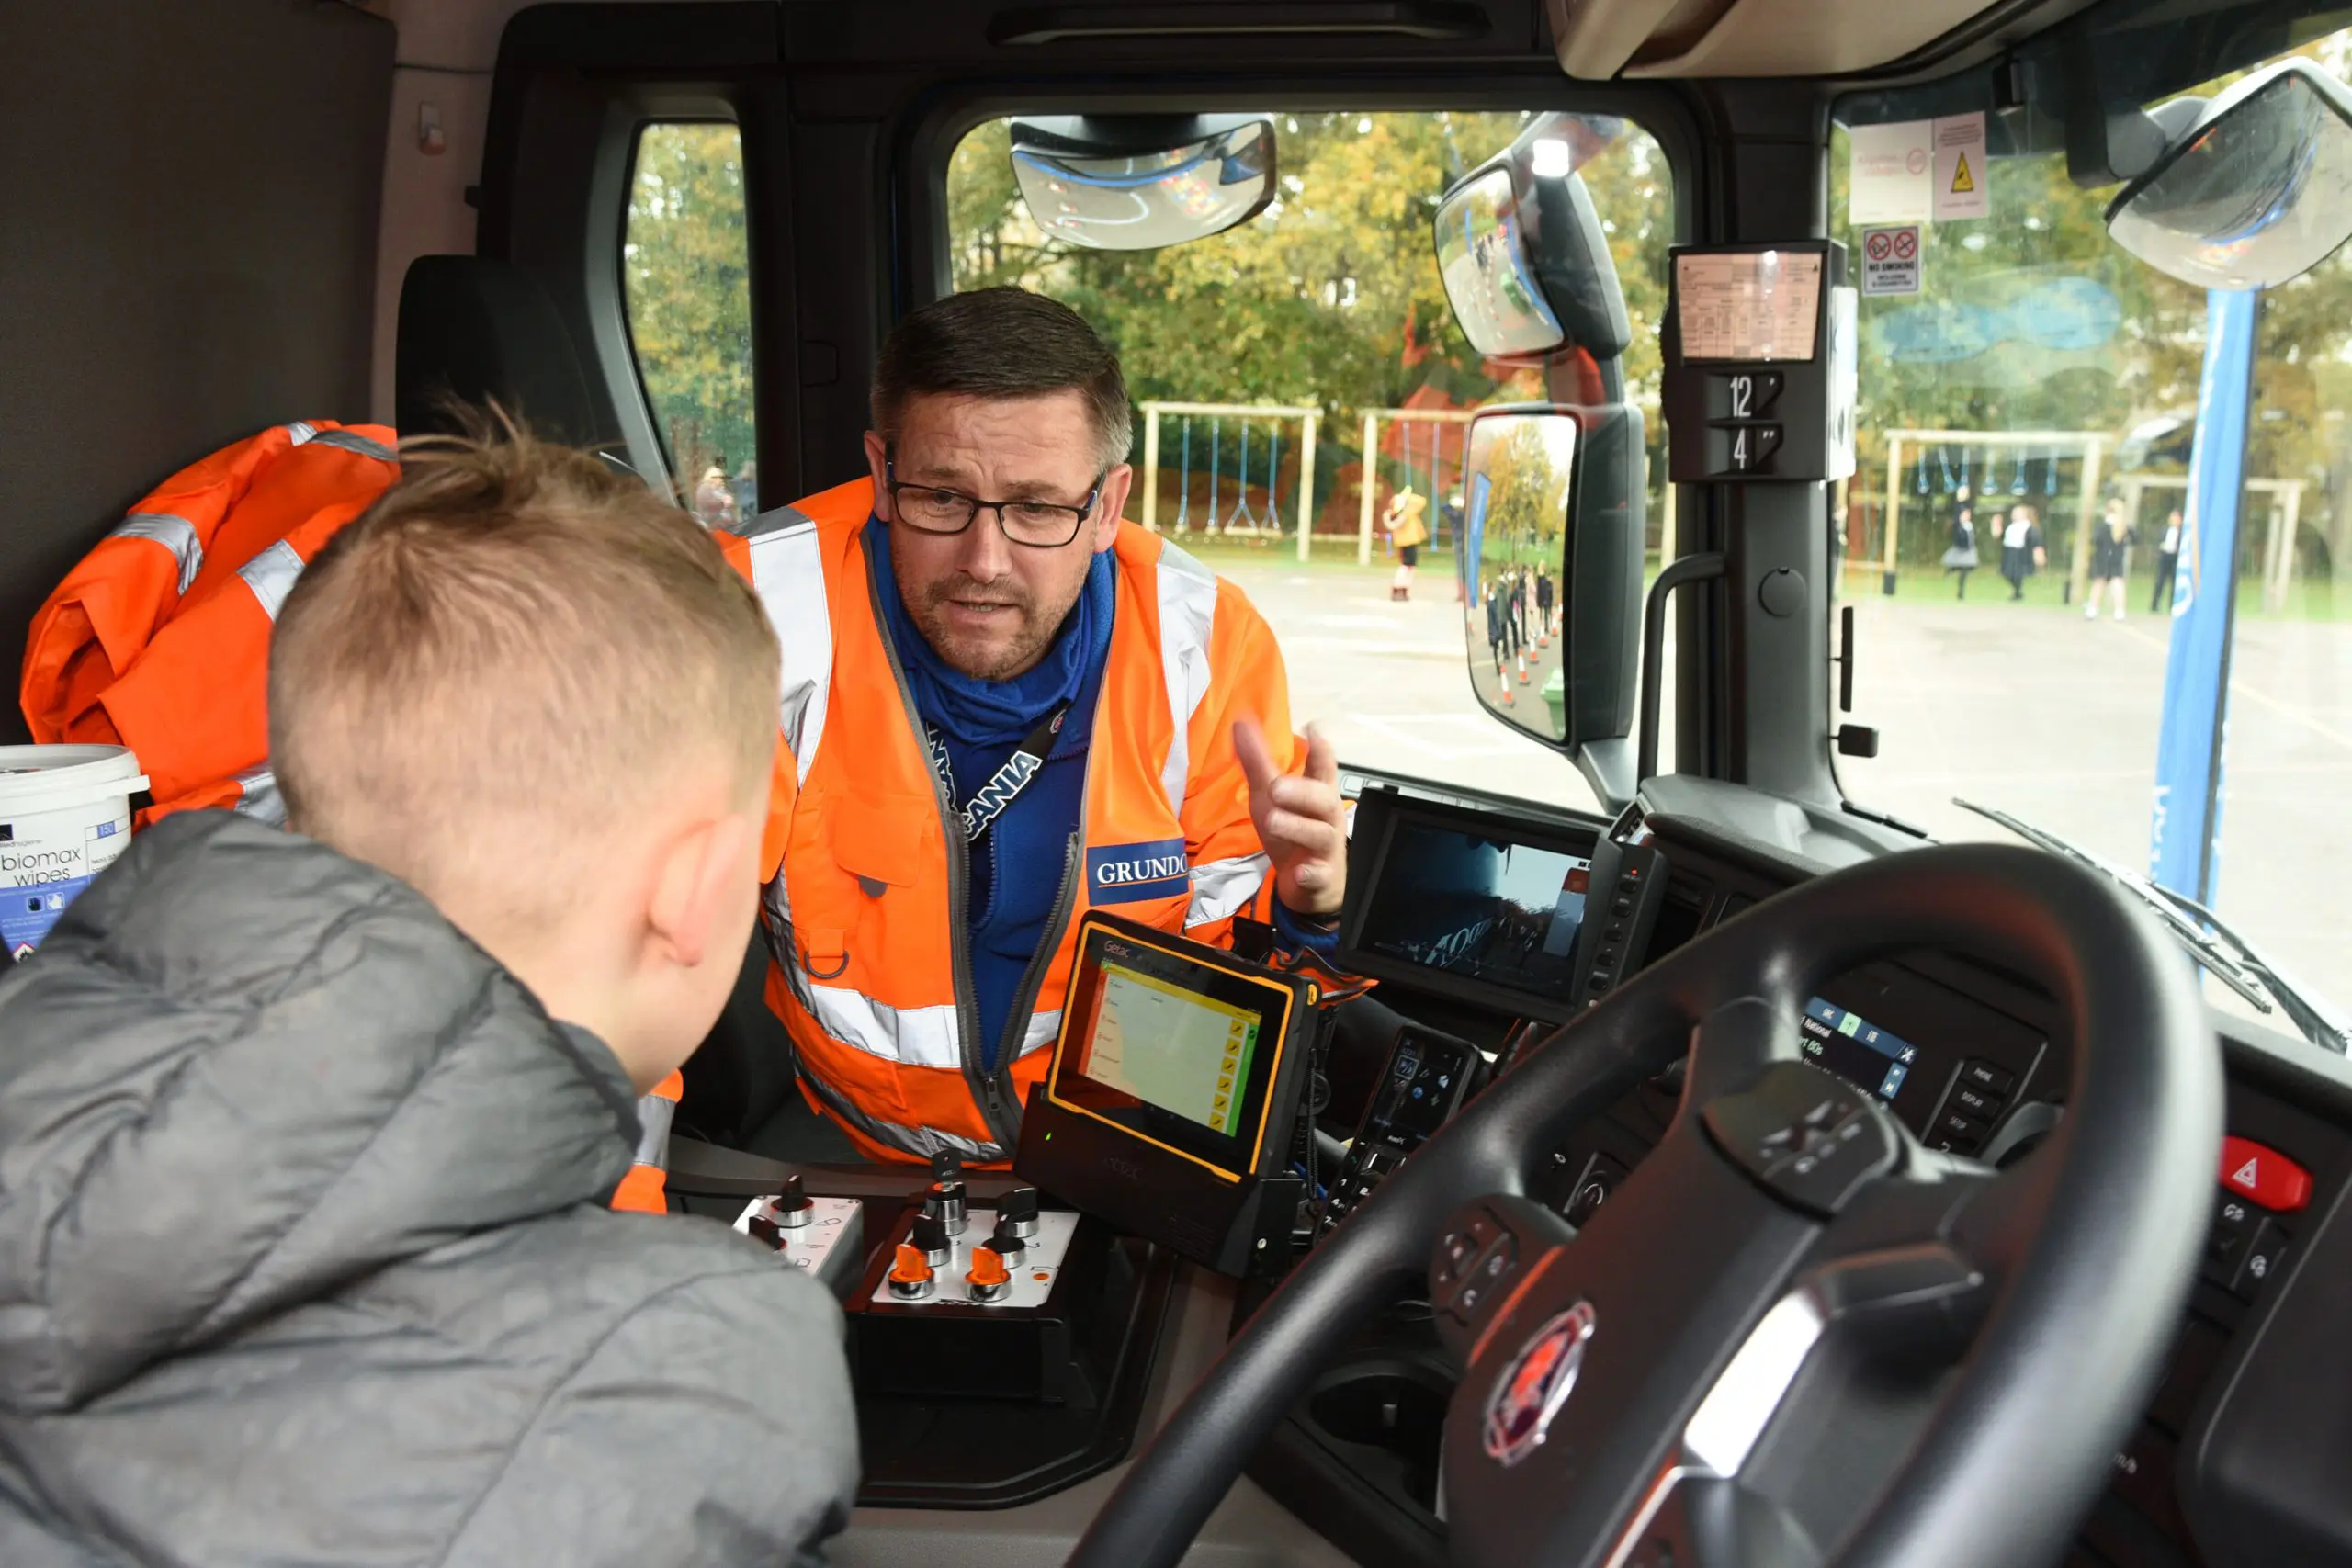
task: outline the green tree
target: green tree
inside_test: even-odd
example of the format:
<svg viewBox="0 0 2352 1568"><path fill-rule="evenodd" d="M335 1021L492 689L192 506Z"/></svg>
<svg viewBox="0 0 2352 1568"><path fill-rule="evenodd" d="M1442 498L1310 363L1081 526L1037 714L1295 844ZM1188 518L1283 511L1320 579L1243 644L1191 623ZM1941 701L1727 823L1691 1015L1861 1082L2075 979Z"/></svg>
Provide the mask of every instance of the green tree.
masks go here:
<svg viewBox="0 0 2352 1568"><path fill-rule="evenodd" d="M682 495L690 499L697 478L710 465L724 462L730 476L754 456L752 372L747 225L740 130L732 124L672 123L649 126L640 137L629 192L622 267L630 332L642 378Z"/></svg>
<svg viewBox="0 0 2352 1568"><path fill-rule="evenodd" d="M1521 133L1528 115L1332 112L1280 116L1277 197L1252 221L1197 243L1146 253L1092 252L1046 239L1029 220L1012 175L1006 121L979 126L955 151L948 181L953 280L959 290L1008 283L1048 292L1082 312L1115 344L1136 399L1317 405L1338 421L1323 449L1326 483L1351 446L1344 439L1357 411L1406 404L1466 407L1503 397L1540 397L1541 380L1532 370L1483 360L1456 326L1435 266L1430 222L1447 187ZM1582 172L1608 232L1635 327L1627 360L1629 396L1655 400L1658 364L1655 328L1662 306L1671 210L1663 154L1639 128L1623 126Z"/></svg>

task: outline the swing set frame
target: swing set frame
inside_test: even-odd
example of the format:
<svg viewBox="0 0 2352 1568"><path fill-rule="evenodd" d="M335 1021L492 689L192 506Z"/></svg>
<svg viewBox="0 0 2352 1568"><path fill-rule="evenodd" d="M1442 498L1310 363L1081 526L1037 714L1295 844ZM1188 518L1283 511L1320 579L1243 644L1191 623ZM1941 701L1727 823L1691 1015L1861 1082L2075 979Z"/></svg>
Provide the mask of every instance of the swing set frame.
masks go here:
<svg viewBox="0 0 2352 1568"><path fill-rule="evenodd" d="M2079 602L2086 591L2093 529L2097 517L2103 456L2116 439L2104 432L2035 430L1996 432L1914 429L1894 429L1882 433L1887 446L1882 555L1882 593L1892 597L1896 591L1904 449L1948 446L1998 448L2039 448L2047 461L2075 456L2082 461L2077 483L2078 525L2075 534L2069 602ZM2007 506L2007 494L1997 499Z"/></svg>
<svg viewBox="0 0 2352 1568"><path fill-rule="evenodd" d="M1162 415L1271 420L1297 419L1302 424L1296 517L1297 559L1310 559L1317 435L1322 413L1319 408L1263 404L1250 405L1159 401L1146 401L1140 405L1145 420L1141 525L1150 532L1159 533L1158 479L1159 468L1160 424ZM1279 469L1270 471L1267 491L1271 502ZM1278 535L1282 525L1279 517L1270 517L1267 522ZM1242 485L1240 505L1247 507L1247 482ZM1210 504L1213 514L1216 499L1213 492Z"/></svg>

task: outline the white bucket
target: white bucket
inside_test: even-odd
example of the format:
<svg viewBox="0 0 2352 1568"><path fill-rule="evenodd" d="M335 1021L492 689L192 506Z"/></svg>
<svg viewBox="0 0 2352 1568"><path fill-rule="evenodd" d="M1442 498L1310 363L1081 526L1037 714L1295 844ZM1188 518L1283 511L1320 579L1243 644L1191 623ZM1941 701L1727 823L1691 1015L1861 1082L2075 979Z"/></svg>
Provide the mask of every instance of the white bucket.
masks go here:
<svg viewBox="0 0 2352 1568"><path fill-rule="evenodd" d="M149 787L133 753L126 748L102 745L0 746L0 950L17 962L29 955L74 898L128 846L130 834L130 796Z"/></svg>

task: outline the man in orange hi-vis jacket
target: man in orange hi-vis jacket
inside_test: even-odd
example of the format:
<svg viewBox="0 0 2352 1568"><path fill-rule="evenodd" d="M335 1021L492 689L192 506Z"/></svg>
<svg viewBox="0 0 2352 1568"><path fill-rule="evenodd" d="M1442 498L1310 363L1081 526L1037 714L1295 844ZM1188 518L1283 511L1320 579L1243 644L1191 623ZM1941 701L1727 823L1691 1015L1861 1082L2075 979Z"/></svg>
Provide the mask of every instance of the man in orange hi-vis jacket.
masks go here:
<svg viewBox="0 0 2352 1568"><path fill-rule="evenodd" d="M793 1036L804 1094L872 1157L917 1161L948 1150L974 1163L1009 1159L1027 1090L1044 1076L1070 972L1078 915L1093 907L1221 944L1239 914L1271 920L1295 943L1329 946L1344 890L1345 839L1336 766L1328 742L1293 736L1284 666L1269 627L1239 592L1160 537L1120 519L1131 483L1129 405L1115 356L1084 321L1060 304L1013 288L957 295L913 313L894 331L876 365L866 478L733 525L721 543L756 589L784 648L780 757L770 837L783 862L764 895L774 964L767 997Z"/></svg>

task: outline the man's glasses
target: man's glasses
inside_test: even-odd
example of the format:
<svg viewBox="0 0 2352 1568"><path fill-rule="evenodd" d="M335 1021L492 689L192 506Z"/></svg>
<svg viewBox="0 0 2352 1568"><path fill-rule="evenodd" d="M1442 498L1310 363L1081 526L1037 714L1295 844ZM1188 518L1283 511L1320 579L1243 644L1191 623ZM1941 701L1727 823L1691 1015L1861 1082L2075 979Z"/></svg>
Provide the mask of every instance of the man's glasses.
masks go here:
<svg viewBox="0 0 2352 1568"><path fill-rule="evenodd" d="M1071 542L1093 513L1108 469L1098 475L1082 503L1076 506L1033 501L989 501L946 489L898 482L895 477L895 458L886 459L886 479L897 518L916 530L937 535L956 535L970 527L982 509L995 512L1002 533L1013 544L1040 548L1058 547Z"/></svg>

